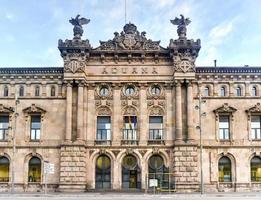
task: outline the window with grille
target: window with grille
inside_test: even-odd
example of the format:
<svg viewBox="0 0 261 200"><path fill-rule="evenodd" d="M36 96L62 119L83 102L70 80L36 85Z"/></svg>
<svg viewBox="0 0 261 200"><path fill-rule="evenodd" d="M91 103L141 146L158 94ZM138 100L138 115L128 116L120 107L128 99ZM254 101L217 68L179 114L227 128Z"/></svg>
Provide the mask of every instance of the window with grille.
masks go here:
<svg viewBox="0 0 261 200"><path fill-rule="evenodd" d="M252 139L261 139L261 116L259 115L252 115L251 118L251 131Z"/></svg>
<svg viewBox="0 0 261 200"><path fill-rule="evenodd" d="M0 141L4 141L7 140L8 129L9 123L9 116L0 116Z"/></svg>
<svg viewBox="0 0 261 200"><path fill-rule="evenodd" d="M31 134L30 139L33 140L40 140L41 134L41 116L39 115L32 115L31 118Z"/></svg>
<svg viewBox="0 0 261 200"><path fill-rule="evenodd" d="M97 119L97 133L96 140L101 141L106 141L111 140L111 117L109 116L98 116Z"/></svg>
<svg viewBox="0 0 261 200"><path fill-rule="evenodd" d="M149 119L149 140L163 140L163 117L161 116L150 116Z"/></svg>
<svg viewBox="0 0 261 200"><path fill-rule="evenodd" d="M229 117L228 115L223 115L219 116L219 139L222 140L228 140L230 139L229 126L230 126Z"/></svg>

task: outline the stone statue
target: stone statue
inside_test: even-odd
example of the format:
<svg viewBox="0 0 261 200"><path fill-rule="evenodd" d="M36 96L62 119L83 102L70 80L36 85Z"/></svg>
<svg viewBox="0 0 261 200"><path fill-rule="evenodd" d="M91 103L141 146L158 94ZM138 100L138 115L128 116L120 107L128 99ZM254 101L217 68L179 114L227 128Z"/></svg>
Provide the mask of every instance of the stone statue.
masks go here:
<svg viewBox="0 0 261 200"><path fill-rule="evenodd" d="M76 17L77 18L70 18L72 19L68 21L73 25L74 25L73 31L74 33L74 39L81 39L82 33L83 35L83 30L82 25L88 24L90 21L90 19L82 18L78 18L80 17L79 13Z"/></svg>
<svg viewBox="0 0 261 200"><path fill-rule="evenodd" d="M190 24L191 22L192 21L188 19L190 18L185 18L183 17L185 16L181 15L180 14L181 18L177 18L177 16L174 20L170 20L170 21L173 25L177 25L178 27L177 32L179 37L186 37L186 33L187 31L186 26Z"/></svg>

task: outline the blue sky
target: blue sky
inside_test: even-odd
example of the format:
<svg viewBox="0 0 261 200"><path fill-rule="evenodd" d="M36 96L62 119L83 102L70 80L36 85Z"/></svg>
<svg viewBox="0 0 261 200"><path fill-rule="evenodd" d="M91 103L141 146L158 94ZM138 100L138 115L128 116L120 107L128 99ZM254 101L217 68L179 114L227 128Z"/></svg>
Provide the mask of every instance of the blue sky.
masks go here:
<svg viewBox="0 0 261 200"><path fill-rule="evenodd" d="M161 40L161 46L166 47L169 43L169 39L177 39L176 27L172 25L169 21L182 13L193 21L188 28L188 33L187 35L189 39L201 39L202 47L196 63L199 66L212 66L214 58L218 60L218 65L227 66L242 66L247 64L251 66L261 66L261 0L127 0L127 20L135 23L139 31L147 31L147 37L156 40ZM84 27L85 31L83 37L89 39L92 46L96 48L99 44L99 40L105 40L112 39L115 31L120 32L125 23L124 16L124 0L0 0L0 67L23 67L62 66L63 63L57 48L58 39L70 39L73 37L72 26L68 21L71 17L75 17L78 13L87 18L91 19L91 23Z"/></svg>

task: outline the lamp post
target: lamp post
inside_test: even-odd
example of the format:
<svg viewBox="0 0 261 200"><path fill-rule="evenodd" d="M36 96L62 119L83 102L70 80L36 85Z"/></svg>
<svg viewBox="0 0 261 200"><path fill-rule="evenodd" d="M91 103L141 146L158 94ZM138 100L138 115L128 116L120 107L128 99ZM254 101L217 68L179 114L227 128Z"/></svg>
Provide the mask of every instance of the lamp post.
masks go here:
<svg viewBox="0 0 261 200"><path fill-rule="evenodd" d="M203 153L202 136L202 116L206 116L206 113L204 112L202 112L202 104L206 102L205 100L202 100L202 97L200 93L199 93L198 97L199 101L198 105L195 107L199 112L199 126L197 126L197 129L199 129L200 137L200 191L202 195L204 192L204 187L203 170Z"/></svg>
<svg viewBox="0 0 261 200"><path fill-rule="evenodd" d="M19 102L16 92L15 95L15 111L14 116L15 118L13 130L13 134L12 138L13 142L12 157L13 157L12 162L12 167L11 171L12 175L11 182L11 193L14 194L14 189L15 185L14 187L15 174L14 165L15 159L16 143L16 134L17 118L18 116L17 107L19 103Z"/></svg>

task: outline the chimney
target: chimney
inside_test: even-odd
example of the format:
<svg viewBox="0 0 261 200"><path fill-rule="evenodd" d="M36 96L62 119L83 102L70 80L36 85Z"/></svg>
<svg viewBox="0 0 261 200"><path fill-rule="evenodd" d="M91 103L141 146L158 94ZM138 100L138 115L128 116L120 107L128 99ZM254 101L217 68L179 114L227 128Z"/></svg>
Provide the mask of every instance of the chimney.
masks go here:
<svg viewBox="0 0 261 200"><path fill-rule="evenodd" d="M215 64L217 64L217 60L214 60L214 67L218 66Z"/></svg>

